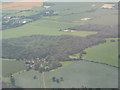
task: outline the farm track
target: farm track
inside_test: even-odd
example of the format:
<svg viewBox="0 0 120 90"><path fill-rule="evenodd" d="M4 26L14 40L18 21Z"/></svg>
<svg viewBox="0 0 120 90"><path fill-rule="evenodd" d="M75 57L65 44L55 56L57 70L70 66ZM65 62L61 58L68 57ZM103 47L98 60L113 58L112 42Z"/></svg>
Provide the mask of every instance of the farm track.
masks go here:
<svg viewBox="0 0 120 90"><path fill-rule="evenodd" d="M44 71L42 74L43 84L43 88L46 88L45 77L44 73L45 75Z"/></svg>

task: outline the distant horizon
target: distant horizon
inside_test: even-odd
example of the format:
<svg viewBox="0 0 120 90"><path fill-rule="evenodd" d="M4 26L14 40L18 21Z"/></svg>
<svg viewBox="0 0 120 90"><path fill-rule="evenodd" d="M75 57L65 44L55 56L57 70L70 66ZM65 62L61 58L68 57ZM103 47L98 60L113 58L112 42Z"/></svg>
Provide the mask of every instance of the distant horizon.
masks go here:
<svg viewBox="0 0 120 90"><path fill-rule="evenodd" d="M119 2L119 0L19 0L21 1L15 0L5 0L1 2L41 2L45 1L50 2Z"/></svg>

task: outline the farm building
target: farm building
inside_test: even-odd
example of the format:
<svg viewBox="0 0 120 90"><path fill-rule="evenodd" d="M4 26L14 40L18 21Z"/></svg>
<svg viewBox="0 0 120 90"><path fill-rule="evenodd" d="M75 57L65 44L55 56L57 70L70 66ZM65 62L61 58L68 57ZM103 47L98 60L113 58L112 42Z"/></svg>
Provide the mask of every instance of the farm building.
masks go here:
<svg viewBox="0 0 120 90"><path fill-rule="evenodd" d="M27 23L27 21L23 21L22 23Z"/></svg>
<svg viewBox="0 0 120 90"><path fill-rule="evenodd" d="M27 67L33 67L35 63L33 62L35 61L26 61L25 64Z"/></svg>
<svg viewBox="0 0 120 90"><path fill-rule="evenodd" d="M83 18L80 20L85 21L90 20L92 18Z"/></svg>
<svg viewBox="0 0 120 90"><path fill-rule="evenodd" d="M100 8L105 9L111 9L115 7L115 4L105 4Z"/></svg>
<svg viewBox="0 0 120 90"><path fill-rule="evenodd" d="M77 32L74 30L65 30L67 29L63 30L65 32Z"/></svg>
<svg viewBox="0 0 120 90"><path fill-rule="evenodd" d="M44 6L44 8L47 8L45 9L52 7L50 6Z"/></svg>
<svg viewBox="0 0 120 90"><path fill-rule="evenodd" d="M4 19L10 19L12 17L4 17Z"/></svg>
<svg viewBox="0 0 120 90"><path fill-rule="evenodd" d="M70 30L63 30L64 32L68 32Z"/></svg>

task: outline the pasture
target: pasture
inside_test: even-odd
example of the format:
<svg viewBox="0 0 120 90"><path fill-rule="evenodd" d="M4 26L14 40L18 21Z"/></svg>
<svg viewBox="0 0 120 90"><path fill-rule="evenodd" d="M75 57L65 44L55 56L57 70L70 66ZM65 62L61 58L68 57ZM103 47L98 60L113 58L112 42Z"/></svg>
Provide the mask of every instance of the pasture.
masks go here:
<svg viewBox="0 0 120 90"><path fill-rule="evenodd" d="M80 88L84 86L88 88L113 88L118 87L118 72L117 68L112 67L104 65L93 63L84 61L81 61L74 63L67 66L63 68L61 68L52 72L46 72L43 74L36 72L32 70L18 75L15 77L16 83L17 86L25 88L43 88L75 88ZM54 77L58 78L63 77L63 81L61 81L58 83L52 81L52 77ZM38 77L35 79L33 79L34 76ZM43 78L44 76L44 80L43 82Z"/></svg>
<svg viewBox="0 0 120 90"><path fill-rule="evenodd" d="M117 18L118 12L117 10L105 9L101 9L101 6L105 3L100 2L102 3L84 3L86 2L80 3L69 3L71 2L67 3L68 2L64 3L63 2L59 3L55 3L55 5L48 9L51 10L57 11L58 15L59 14L56 19L50 18L48 19L51 20L66 22L71 22L81 24L79 25L86 24L91 24L95 25L93 24L106 25L111 25L109 26L115 25L119 22L117 22L118 20L118 16ZM88 18L86 17L91 18L91 20L85 21L81 21L81 18Z"/></svg>
<svg viewBox="0 0 120 90"><path fill-rule="evenodd" d="M71 2L73 3L69 2L62 2L58 3L55 3L55 5L48 9L53 10L58 12L60 17L57 19L56 20L58 21L71 22L78 19L85 17L89 17L89 14L92 14L88 11L90 10L91 11L92 9L93 12L91 13L94 13L94 10L98 9L102 4L103 3L84 3L86 2L81 3ZM97 5L94 7L92 7L93 4Z"/></svg>
<svg viewBox="0 0 120 90"><path fill-rule="evenodd" d="M16 38L25 36L40 35L55 36L65 35L69 35L82 36L82 37L94 34L98 33L97 32L87 31L71 32L58 31L61 29L65 29L70 27L77 26L77 24L68 23L62 22L51 21L45 20L39 20L37 21L36 21L32 23L27 24L23 26L15 28L2 31L0 31L1 34L2 32L2 37L3 39Z"/></svg>
<svg viewBox="0 0 120 90"><path fill-rule="evenodd" d="M20 71L25 69L24 62L23 61L9 60L2 60L2 75L3 77L7 77L12 73L13 74Z"/></svg>
<svg viewBox="0 0 120 90"><path fill-rule="evenodd" d="M83 59L86 59L87 60L100 62L108 64L115 66L118 66L118 43L117 39L107 39L107 42L96 46L91 47L86 49L85 52L88 54L84 55L83 54ZM111 42L110 40L117 40L115 42Z"/></svg>

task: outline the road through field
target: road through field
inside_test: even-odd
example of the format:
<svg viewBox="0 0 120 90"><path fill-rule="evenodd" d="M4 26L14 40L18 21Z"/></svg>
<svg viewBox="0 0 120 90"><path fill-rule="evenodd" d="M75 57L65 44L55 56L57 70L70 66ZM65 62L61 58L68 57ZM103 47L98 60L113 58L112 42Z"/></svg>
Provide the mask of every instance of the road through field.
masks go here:
<svg viewBox="0 0 120 90"><path fill-rule="evenodd" d="M46 73L42 72L42 76L43 82L43 88L48 88L46 86L45 79L45 75L44 74Z"/></svg>

